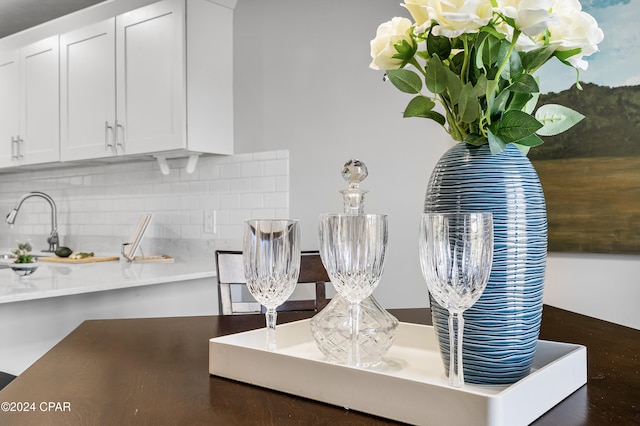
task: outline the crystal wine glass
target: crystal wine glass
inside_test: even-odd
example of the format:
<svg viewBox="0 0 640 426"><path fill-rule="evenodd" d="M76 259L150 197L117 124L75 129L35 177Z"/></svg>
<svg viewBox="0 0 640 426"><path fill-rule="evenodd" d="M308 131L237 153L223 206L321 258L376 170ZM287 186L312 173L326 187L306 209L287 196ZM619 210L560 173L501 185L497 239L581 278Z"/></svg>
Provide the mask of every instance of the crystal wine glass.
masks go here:
<svg viewBox="0 0 640 426"><path fill-rule="evenodd" d="M350 326L350 346L348 360L348 365L357 367L361 366L358 338L360 318L360 302L365 298L371 295L379 282L383 271L387 244L387 216L371 214L345 214L324 214L320 216L319 233L321 258L332 283L339 294L348 301L349 305L348 313Z"/></svg>
<svg viewBox="0 0 640 426"><path fill-rule="evenodd" d="M463 312L474 304L480 297L486 286L490 274L493 255L493 222L491 213L424 213L421 219L419 246L421 269L431 295L435 301L449 311L449 384L455 387L463 387L464 381L462 350L464 323Z"/></svg>
<svg viewBox="0 0 640 426"><path fill-rule="evenodd" d="M244 271L248 289L254 298L266 308L267 344L267 349L273 351L277 350L275 332L277 317L276 308L289 298L294 290L298 279L300 267L300 239L299 222L294 220L247 220L244 227L243 254Z"/></svg>

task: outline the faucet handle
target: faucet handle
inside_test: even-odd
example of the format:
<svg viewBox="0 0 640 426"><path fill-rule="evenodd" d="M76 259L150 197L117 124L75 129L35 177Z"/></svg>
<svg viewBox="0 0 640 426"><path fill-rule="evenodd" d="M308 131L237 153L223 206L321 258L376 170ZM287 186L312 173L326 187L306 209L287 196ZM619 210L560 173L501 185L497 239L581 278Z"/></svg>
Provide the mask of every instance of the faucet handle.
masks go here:
<svg viewBox="0 0 640 426"><path fill-rule="evenodd" d="M54 252L57 250L59 242L59 237L57 232L57 228L54 228L51 233L49 237L48 236L47 241L49 244L49 252Z"/></svg>

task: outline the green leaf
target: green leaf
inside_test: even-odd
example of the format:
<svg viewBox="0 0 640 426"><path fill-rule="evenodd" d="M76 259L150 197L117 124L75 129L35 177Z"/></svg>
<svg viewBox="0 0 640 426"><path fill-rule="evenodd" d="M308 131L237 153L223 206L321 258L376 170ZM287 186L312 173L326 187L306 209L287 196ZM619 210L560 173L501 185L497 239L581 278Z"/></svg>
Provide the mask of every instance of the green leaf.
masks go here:
<svg viewBox="0 0 640 426"><path fill-rule="evenodd" d="M447 87L447 76L446 69L437 55L433 55L431 59L427 63L425 73L425 84L430 93L439 94L445 91Z"/></svg>
<svg viewBox="0 0 640 426"><path fill-rule="evenodd" d="M445 117L441 114L435 111L430 111L432 112L427 113L420 117L425 118L427 118L432 120L435 121L442 126L445 126L446 122L446 121Z"/></svg>
<svg viewBox="0 0 640 426"><path fill-rule="evenodd" d="M534 111L536 106L539 99L540 93L534 93L527 103L523 109L524 112L531 115Z"/></svg>
<svg viewBox="0 0 640 426"><path fill-rule="evenodd" d="M404 93L416 94L419 93L422 88L422 81L418 75L414 72L409 70L403 69L396 69L392 70L387 70L386 72L387 76L394 86Z"/></svg>
<svg viewBox="0 0 640 426"><path fill-rule="evenodd" d="M521 111L514 110L510 110L505 112L500 120L494 122L489 126L492 133L506 143L514 142L525 138L533 134L541 128L542 124L532 116Z"/></svg>
<svg viewBox="0 0 640 426"><path fill-rule="evenodd" d="M535 134L533 134L529 136L514 142L522 146L534 147L537 146L541 145L544 143L542 139L538 136Z"/></svg>
<svg viewBox="0 0 640 426"><path fill-rule="evenodd" d="M513 83L508 89L514 92L529 93L535 93L539 92L539 88L537 83L534 77L528 73L524 73L516 78L516 79Z"/></svg>
<svg viewBox="0 0 640 426"><path fill-rule="evenodd" d="M522 64L520 56L517 52L513 52L509 57L509 61L506 67L502 71L500 77L508 81L511 81L517 77L521 73L522 69Z"/></svg>
<svg viewBox="0 0 640 426"><path fill-rule="evenodd" d="M487 83L486 95L487 99L489 99L494 97L496 93L495 93L498 86L498 80L487 79Z"/></svg>
<svg viewBox="0 0 640 426"><path fill-rule="evenodd" d="M583 115L569 108L555 104L548 104L540 107L536 112L535 116L537 120L543 124L543 127L536 131L537 134L543 136L552 136L563 132L567 130L583 119L585 119Z"/></svg>
<svg viewBox="0 0 640 426"><path fill-rule="evenodd" d="M487 138L484 137L478 134L472 133L465 136L464 142L471 145L475 146L479 146L487 144L488 142Z"/></svg>
<svg viewBox="0 0 640 426"><path fill-rule="evenodd" d="M483 48L480 57L485 65L493 66L498 61L501 44L501 40L491 35L489 35L483 44ZM482 65L476 66L479 68L484 68Z"/></svg>
<svg viewBox="0 0 640 426"><path fill-rule="evenodd" d="M563 62L565 62L568 58L580 53L583 50L580 48L576 48L574 49L562 51L554 51L553 55Z"/></svg>
<svg viewBox="0 0 640 426"><path fill-rule="evenodd" d="M507 110L507 103L509 99L510 93L508 90L504 90L488 102L489 113L491 117L498 115Z"/></svg>
<svg viewBox="0 0 640 426"><path fill-rule="evenodd" d="M503 16L503 18L508 25L514 28L518 28L517 27L515 20L515 19L505 16Z"/></svg>
<svg viewBox="0 0 640 426"><path fill-rule="evenodd" d="M432 34L432 32L429 32L426 44L429 57L436 55L442 60L448 59L451 52L451 43L448 37L442 36L437 36Z"/></svg>
<svg viewBox="0 0 640 426"><path fill-rule="evenodd" d="M460 120L465 123L471 123L478 118L480 110L480 106L472 84L469 81L463 88L460 94L458 109Z"/></svg>
<svg viewBox="0 0 640 426"><path fill-rule="evenodd" d="M507 144L489 130L488 133L488 141L491 153L493 154L497 154L505 150Z"/></svg>
<svg viewBox="0 0 640 426"><path fill-rule="evenodd" d="M405 118L412 117L425 117L435 106L435 102L431 99L424 96L420 95L415 97L410 101L405 110L403 115Z"/></svg>
<svg viewBox="0 0 640 426"><path fill-rule="evenodd" d="M490 26L483 26L485 27L481 27L479 31L482 32L486 32L490 34L499 39L503 39L507 36L497 31L494 27Z"/></svg>
<svg viewBox="0 0 640 426"><path fill-rule="evenodd" d="M555 47L551 45L548 45L525 53L522 58L522 64L525 70L530 71L536 70L546 63L551 57L555 51Z"/></svg>
<svg viewBox="0 0 640 426"><path fill-rule="evenodd" d="M507 40L503 40L500 45L498 53L498 64L502 64L506 59L507 61L507 56L509 53L510 44Z"/></svg>
<svg viewBox="0 0 640 426"><path fill-rule="evenodd" d="M513 145L517 147L525 156L528 155L529 152L531 147L518 144L519 143L513 143Z"/></svg>
<svg viewBox="0 0 640 426"><path fill-rule="evenodd" d="M459 101L460 94L462 90L463 86L461 81L458 75L457 75L452 71L446 68L447 82L447 90L451 99L452 105L457 105Z"/></svg>
<svg viewBox="0 0 640 426"><path fill-rule="evenodd" d="M446 125L446 120L443 115L433 110L435 103L431 98L420 95L413 98L408 104L403 116L405 118L415 117L422 118L427 118L435 121L442 126Z"/></svg>
<svg viewBox="0 0 640 426"><path fill-rule="evenodd" d="M474 87L474 94L479 98L486 96L488 85L489 84L487 79L485 75L483 74L481 75L480 75Z"/></svg>
<svg viewBox="0 0 640 426"><path fill-rule="evenodd" d="M524 111L525 108L532 96L530 93L513 93L513 95L508 103L507 110L515 110Z"/></svg>
<svg viewBox="0 0 640 426"><path fill-rule="evenodd" d="M464 51L460 51L451 58L449 66L450 70L459 75L461 73L464 61Z"/></svg>

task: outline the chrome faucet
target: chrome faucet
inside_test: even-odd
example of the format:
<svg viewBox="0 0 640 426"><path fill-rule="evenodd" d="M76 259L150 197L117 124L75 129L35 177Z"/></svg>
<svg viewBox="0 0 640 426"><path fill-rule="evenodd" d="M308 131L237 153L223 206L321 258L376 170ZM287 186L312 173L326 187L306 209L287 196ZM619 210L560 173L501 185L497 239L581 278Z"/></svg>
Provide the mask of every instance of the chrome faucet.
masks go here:
<svg viewBox="0 0 640 426"><path fill-rule="evenodd" d="M49 204L51 208L51 227L52 229L50 235L47 239L49 246L49 250L42 250L45 252L54 252L57 250L59 242L57 220L57 209L54 200L48 195L42 192L34 191L25 194L21 196L13 210L7 215L6 223L10 224L14 224L18 212L23 202L27 199L33 197L40 197L45 199Z"/></svg>

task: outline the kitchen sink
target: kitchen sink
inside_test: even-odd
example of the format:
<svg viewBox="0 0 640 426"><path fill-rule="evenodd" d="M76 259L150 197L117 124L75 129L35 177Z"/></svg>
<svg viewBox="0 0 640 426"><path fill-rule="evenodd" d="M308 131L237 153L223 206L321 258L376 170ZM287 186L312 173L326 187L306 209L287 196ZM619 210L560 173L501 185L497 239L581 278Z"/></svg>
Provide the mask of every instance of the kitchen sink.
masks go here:
<svg viewBox="0 0 640 426"><path fill-rule="evenodd" d="M14 258L15 260L15 255L11 253L0 253L0 269L8 269L9 267L9 262L13 261Z"/></svg>

